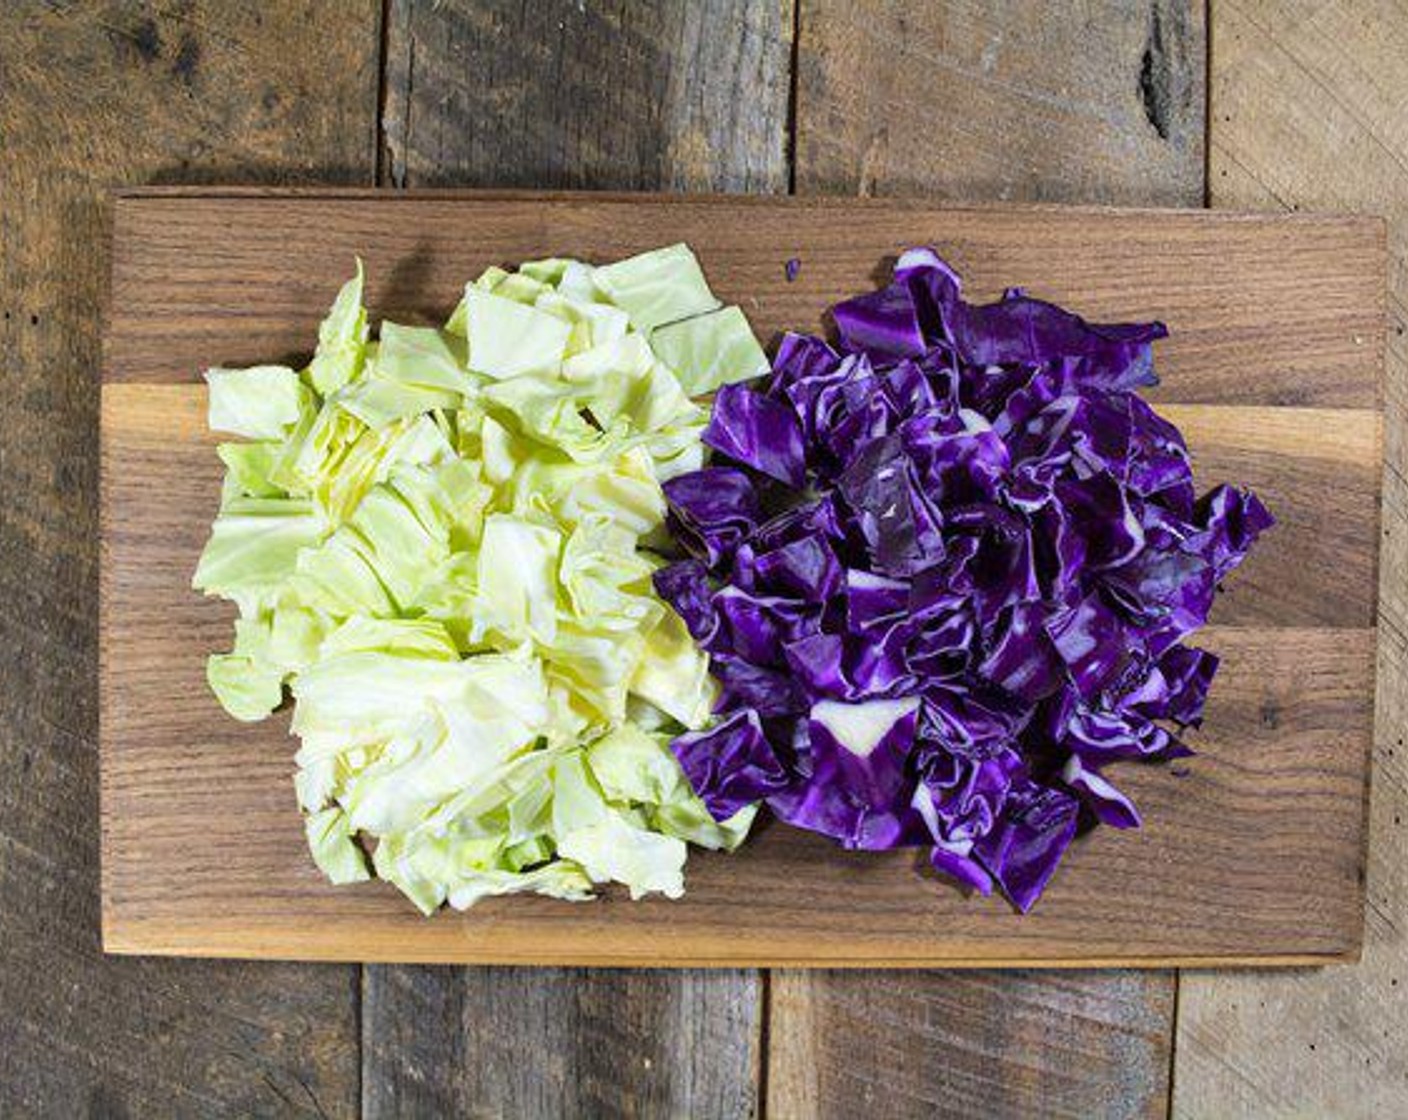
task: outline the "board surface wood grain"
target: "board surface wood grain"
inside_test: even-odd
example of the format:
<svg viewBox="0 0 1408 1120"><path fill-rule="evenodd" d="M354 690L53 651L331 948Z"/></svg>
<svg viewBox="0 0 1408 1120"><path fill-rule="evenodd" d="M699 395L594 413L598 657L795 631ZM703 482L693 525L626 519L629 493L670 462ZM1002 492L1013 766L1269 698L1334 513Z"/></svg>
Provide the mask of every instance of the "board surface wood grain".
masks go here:
<svg viewBox="0 0 1408 1120"><path fill-rule="evenodd" d="M1372 709L1374 571L1383 323L1383 225L1366 219L1275 218L1154 211L944 209L918 204L553 195L165 194L117 200L112 315L104 364L101 652L105 941L112 951L356 959L625 964L935 965L1321 961L1355 956L1361 936L1365 774ZM436 317L453 304L458 284L487 265L560 251L603 260L679 238L692 242L721 297L741 301L764 338L787 326L814 327L820 307L871 282L884 257L909 242L932 242L953 259L980 297L1017 282L1093 316L1161 316L1174 334L1158 351L1161 402L1190 435L1200 477L1231 471L1256 484L1282 523L1225 597L1204 642L1226 658L1188 769L1127 766L1118 773L1148 822L1141 833L1102 830L1078 842L1037 910L1020 918L997 899L968 898L919 872L917 853L847 854L816 837L770 823L736 856L693 855L684 900L631 903L613 892L586 906L533 898L497 900L425 921L387 886L329 887L307 859L290 787L293 748L283 717L249 727L226 719L203 685L204 656L229 644L230 608L191 593L188 581L216 504L220 468L204 423L200 369L303 352L354 251L367 260L374 316ZM1318 523L1339 537L1334 554L1304 553ZM1362 516L1324 523L1324 510L1348 501ZM783 261L802 258L797 284L783 281Z"/></svg>

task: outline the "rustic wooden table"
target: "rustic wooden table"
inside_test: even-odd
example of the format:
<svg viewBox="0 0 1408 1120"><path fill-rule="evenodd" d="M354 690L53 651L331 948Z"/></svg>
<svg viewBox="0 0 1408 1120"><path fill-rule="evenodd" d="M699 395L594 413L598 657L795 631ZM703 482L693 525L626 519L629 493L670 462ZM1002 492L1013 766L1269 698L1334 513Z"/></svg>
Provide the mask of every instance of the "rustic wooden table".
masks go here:
<svg viewBox="0 0 1408 1120"><path fill-rule="evenodd" d="M1408 1113L1408 880L1403 815L1408 812L1408 426L1408 4L1398 0L1112 0L1047 4L704 0L689 2L318 0L142 3L13 0L0 8L0 890L0 1115L649 1116L1394 1116ZM1359 966L1281 973L764 973L321 967L102 958L99 948L96 785L96 370L107 266L105 189L142 182L323 183L693 189L1372 211L1390 217L1390 330L1378 722L1365 960Z"/></svg>

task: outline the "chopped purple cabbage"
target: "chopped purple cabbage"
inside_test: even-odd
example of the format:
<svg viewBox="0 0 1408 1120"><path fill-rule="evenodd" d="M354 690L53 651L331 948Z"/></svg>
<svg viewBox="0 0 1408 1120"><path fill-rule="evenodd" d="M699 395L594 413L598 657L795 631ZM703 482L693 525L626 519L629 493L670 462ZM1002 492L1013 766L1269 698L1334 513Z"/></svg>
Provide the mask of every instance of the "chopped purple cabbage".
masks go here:
<svg viewBox="0 0 1408 1120"><path fill-rule="evenodd" d="M686 556L656 573L656 587L707 651L722 687L716 726L678 737L673 748L695 790L719 820L762 800L785 822L830 836L847 848L929 847L935 869L986 895L995 884L1023 912L1037 901L1080 825L1140 826L1139 814L1101 769L1120 759L1163 760L1189 754L1178 733L1199 721L1218 659L1182 641L1205 623L1216 588L1273 520L1255 495L1223 485L1197 500L1185 441L1135 391L1155 383L1151 344L1167 334L1162 324L1096 325L1015 289L988 306L965 303L957 274L928 248L903 253L890 285L833 306L838 343L789 333L782 341L768 380L721 388L706 435L715 464L666 483L670 528Z"/></svg>

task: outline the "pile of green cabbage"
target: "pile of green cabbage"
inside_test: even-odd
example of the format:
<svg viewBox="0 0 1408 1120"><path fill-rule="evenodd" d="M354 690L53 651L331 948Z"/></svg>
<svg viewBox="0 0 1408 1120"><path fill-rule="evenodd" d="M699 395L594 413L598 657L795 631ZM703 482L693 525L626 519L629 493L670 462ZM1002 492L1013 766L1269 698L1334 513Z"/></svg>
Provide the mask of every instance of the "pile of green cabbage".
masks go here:
<svg viewBox="0 0 1408 1120"><path fill-rule="evenodd" d="M599 268L560 258L529 263L513 274L494 267L470 285L444 329L384 323L371 341L361 271L338 294L306 370L277 366L209 370L209 425L243 440L218 445L226 470L219 513L193 579L195 588L237 604L234 649L210 658L207 679L226 711L240 720L260 720L293 695L292 731L301 739L295 783L313 859L334 883L388 879L428 914L444 902L463 909L484 896L529 891L577 900L609 880L641 893L681 894L687 842L731 850L747 835L756 805L717 823L687 782L668 744L678 733L706 725L716 695L706 656L651 586L665 508L661 482L701 467L705 413L690 397L767 372L767 361L740 309L719 306L689 248L680 244Z"/></svg>

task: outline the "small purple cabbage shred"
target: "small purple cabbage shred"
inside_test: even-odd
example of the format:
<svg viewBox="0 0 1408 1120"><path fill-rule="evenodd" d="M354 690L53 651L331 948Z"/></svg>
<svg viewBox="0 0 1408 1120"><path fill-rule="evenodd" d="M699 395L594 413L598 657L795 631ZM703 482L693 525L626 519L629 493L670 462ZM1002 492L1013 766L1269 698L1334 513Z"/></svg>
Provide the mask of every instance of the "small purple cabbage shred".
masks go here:
<svg viewBox="0 0 1408 1120"><path fill-rule="evenodd" d="M934 869L987 895L995 885L1023 912L1040 896L1075 834L1099 821L1118 828L1139 827L1139 813L1102 771L1117 759L1164 760L1190 754L1179 733L1199 723L1218 658L1182 641L1205 622L1216 590L1273 519L1255 495L1224 485L1198 498L1183 437L1136 393L1155 382L1151 344L1167 334L1162 324L1096 325L1014 288L990 305L965 303L957 274L929 248L902 254L890 284L832 307L838 341L788 333L779 345L769 379L720 389L705 437L714 462L665 484L670 528L685 557L660 569L654 583L709 655L722 691L713 728L680 736L672 745L693 787L718 820L761 800L784 822L827 835L852 850L927 846Z"/></svg>

